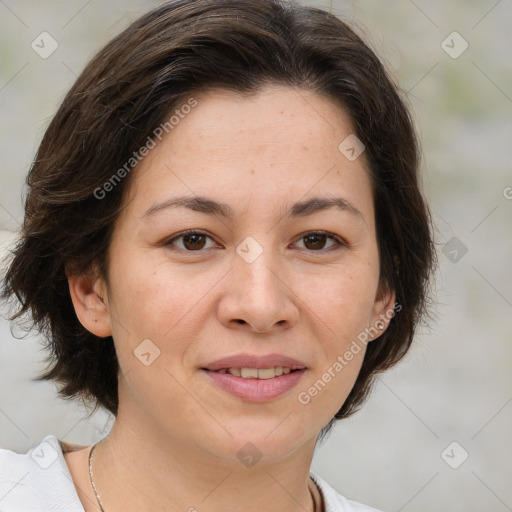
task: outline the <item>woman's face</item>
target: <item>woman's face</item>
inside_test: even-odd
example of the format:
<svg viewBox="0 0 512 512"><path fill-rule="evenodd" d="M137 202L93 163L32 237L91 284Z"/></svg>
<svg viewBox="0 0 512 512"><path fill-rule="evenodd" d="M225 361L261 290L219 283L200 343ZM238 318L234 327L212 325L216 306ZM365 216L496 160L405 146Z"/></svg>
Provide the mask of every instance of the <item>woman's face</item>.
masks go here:
<svg viewBox="0 0 512 512"><path fill-rule="evenodd" d="M216 457L232 459L254 449L269 461L278 461L316 440L318 433L340 408L353 386L363 359L366 345L356 340L392 308L394 297L379 295L379 265L371 185L363 154L354 159L360 147L341 142L353 133L349 117L334 102L310 92L283 87L267 87L249 98L221 90L194 96L197 103L134 169L123 212L116 224L110 248L109 289L100 279L96 282L109 313L89 326L89 331L112 332L120 366L118 421L128 422L134 431L145 429L184 447L200 448ZM267 367L295 367L285 358L293 359L300 370L277 376ZM327 208L323 202L337 198L338 203ZM243 378L256 375L254 368L260 368L259 379ZM234 374L212 371L229 367ZM196 230L200 233L182 236L185 230ZM164 205L180 197L180 204ZM234 356L232 361L214 362Z"/></svg>

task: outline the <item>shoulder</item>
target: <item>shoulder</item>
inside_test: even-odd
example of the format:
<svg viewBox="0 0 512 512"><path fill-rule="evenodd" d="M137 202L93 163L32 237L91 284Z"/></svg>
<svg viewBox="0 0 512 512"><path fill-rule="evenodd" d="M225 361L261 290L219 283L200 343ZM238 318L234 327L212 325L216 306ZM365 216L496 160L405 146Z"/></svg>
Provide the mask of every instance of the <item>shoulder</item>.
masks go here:
<svg viewBox="0 0 512 512"><path fill-rule="evenodd" d="M317 484L323 496L325 505L325 512L382 512L382 511L354 501L349 500L340 494L316 473L311 470L310 475Z"/></svg>
<svg viewBox="0 0 512 512"><path fill-rule="evenodd" d="M57 437L50 434L43 438L35 447L31 448L25 453L19 453L6 449L0 449L0 511L5 512L19 512L23 511L40 512L56 511L77 512L84 512L79 499L63 454L63 446Z"/></svg>

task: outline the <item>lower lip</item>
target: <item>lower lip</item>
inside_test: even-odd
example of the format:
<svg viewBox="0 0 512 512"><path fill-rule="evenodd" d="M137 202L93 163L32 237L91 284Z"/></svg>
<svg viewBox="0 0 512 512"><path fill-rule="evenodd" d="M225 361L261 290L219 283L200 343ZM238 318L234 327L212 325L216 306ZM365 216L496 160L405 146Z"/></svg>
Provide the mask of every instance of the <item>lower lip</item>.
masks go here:
<svg viewBox="0 0 512 512"><path fill-rule="evenodd" d="M224 374L212 371L201 370L206 374L218 385L226 391L238 397L251 402L263 402L275 399L283 395L297 384L307 369L302 369L280 376L269 379L248 379L232 375L228 373Z"/></svg>

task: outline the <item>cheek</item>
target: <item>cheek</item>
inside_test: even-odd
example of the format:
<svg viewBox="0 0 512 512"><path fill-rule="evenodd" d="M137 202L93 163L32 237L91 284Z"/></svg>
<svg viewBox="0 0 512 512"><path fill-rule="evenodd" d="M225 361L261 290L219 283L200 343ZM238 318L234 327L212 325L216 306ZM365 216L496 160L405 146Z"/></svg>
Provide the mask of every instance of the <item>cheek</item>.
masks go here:
<svg viewBox="0 0 512 512"><path fill-rule="evenodd" d="M196 317L204 313L202 303L206 304L208 291L213 288L218 277L196 272L192 275L181 267L173 265L167 261L157 260L153 261L149 258L131 258L127 255L111 274L116 285L111 303L111 314L113 321L114 338L119 349L120 364L123 359L129 369L133 363L133 353L143 341L149 339L160 350L160 363L169 356L175 361L180 360L180 355L186 350L201 324Z"/></svg>
<svg viewBox="0 0 512 512"><path fill-rule="evenodd" d="M208 283L196 278L195 286L187 286L187 280L178 269L171 272L171 265L159 262L152 262L147 258L143 261L126 257L113 274L116 284L112 313L115 346L121 372L124 377L119 389L130 396L126 401L135 400L141 408L147 410L148 414L153 414L163 401L169 400L180 405L180 410L184 413L191 407L183 393L183 388L175 377L175 370L181 366L185 354L201 322L197 322L197 304L208 288Z"/></svg>
<svg viewBox="0 0 512 512"><path fill-rule="evenodd" d="M358 336L367 327L373 304L372 298L373 290L371 280L358 278L348 273L336 279L326 279L327 287L319 283L307 291L308 302L313 313L310 317L314 319L312 329L317 345L318 359L310 377L302 386L297 397L299 403L309 408L310 416L325 423L336 414L346 400L358 376L366 350L366 345L358 340Z"/></svg>
<svg viewBox="0 0 512 512"><path fill-rule="evenodd" d="M150 258L132 257L126 255L112 273L116 285L114 301L115 309L131 327L130 331L139 332L163 321L172 326L172 320L179 317L198 293L197 286L189 287L182 272L177 269L171 272L171 266L168 262L154 261Z"/></svg>
<svg viewBox="0 0 512 512"><path fill-rule="evenodd" d="M307 315L312 314L325 329L326 340L330 339L335 347L340 348L367 327L373 310L377 277L369 265L360 265L347 265L325 273L321 278L306 280L300 287L299 295L306 307L305 311Z"/></svg>

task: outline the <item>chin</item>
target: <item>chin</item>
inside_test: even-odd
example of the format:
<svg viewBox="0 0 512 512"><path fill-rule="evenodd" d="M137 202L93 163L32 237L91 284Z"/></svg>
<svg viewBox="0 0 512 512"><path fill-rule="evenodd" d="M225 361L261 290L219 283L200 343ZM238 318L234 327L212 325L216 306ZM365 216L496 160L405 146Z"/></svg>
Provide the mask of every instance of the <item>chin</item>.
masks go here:
<svg viewBox="0 0 512 512"><path fill-rule="evenodd" d="M276 463L285 459L310 441L315 444L318 432L312 430L309 434L304 428L304 425L291 424L290 417L284 419L275 417L262 421L254 422L248 418L232 424L226 428L232 436L226 434L222 439L218 439L218 451L222 451L224 456L230 459L237 458L242 464L246 460L261 460L261 463ZM209 446L210 450L213 445L213 441Z"/></svg>

